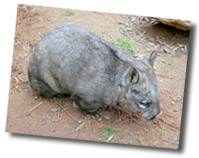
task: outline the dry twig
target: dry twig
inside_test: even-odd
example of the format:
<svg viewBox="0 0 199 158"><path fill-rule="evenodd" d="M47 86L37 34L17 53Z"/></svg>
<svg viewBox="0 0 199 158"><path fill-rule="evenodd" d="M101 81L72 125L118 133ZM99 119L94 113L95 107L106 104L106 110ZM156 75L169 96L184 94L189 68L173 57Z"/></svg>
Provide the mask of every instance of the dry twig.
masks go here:
<svg viewBox="0 0 199 158"><path fill-rule="evenodd" d="M76 129L76 131L79 131L85 124L85 122L83 122L83 123L79 125Z"/></svg>
<svg viewBox="0 0 199 158"><path fill-rule="evenodd" d="M110 142L114 136L115 135L111 135L106 141L106 142Z"/></svg>
<svg viewBox="0 0 199 158"><path fill-rule="evenodd" d="M93 140L95 140L95 135L92 124L92 120L90 123L91 125L91 129L93 137Z"/></svg>
<svg viewBox="0 0 199 158"><path fill-rule="evenodd" d="M19 79L15 76L13 75L14 80L15 78L16 83L20 82L19 81Z"/></svg>
<svg viewBox="0 0 199 158"><path fill-rule="evenodd" d="M39 107L43 102L40 102L40 103L36 105L32 108L28 111L31 112L35 109Z"/></svg>

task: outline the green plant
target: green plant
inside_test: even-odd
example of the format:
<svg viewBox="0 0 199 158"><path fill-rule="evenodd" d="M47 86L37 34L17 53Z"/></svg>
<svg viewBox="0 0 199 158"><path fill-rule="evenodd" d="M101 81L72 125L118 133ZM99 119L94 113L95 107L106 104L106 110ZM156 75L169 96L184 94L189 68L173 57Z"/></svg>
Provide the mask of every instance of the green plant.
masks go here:
<svg viewBox="0 0 199 158"><path fill-rule="evenodd" d="M66 15L67 16L71 16L75 14L74 12L69 10L65 10L64 12Z"/></svg>
<svg viewBox="0 0 199 158"><path fill-rule="evenodd" d="M161 128L160 135L161 139L163 135L163 128Z"/></svg>
<svg viewBox="0 0 199 158"><path fill-rule="evenodd" d="M171 54L171 58L176 58L176 55L175 54Z"/></svg>
<svg viewBox="0 0 199 158"><path fill-rule="evenodd" d="M172 61L175 62L177 61L177 58L172 58Z"/></svg>
<svg viewBox="0 0 199 158"><path fill-rule="evenodd" d="M107 127L103 127L102 132L102 134L106 136L106 137L110 137L113 133L119 132L121 135L122 131L120 130L116 130L115 131L114 126L111 128Z"/></svg>
<svg viewBox="0 0 199 158"><path fill-rule="evenodd" d="M128 52L135 53L130 42L125 40L126 39L120 38L116 38L118 39L112 39L109 41L110 43L115 45L121 48L123 51Z"/></svg>
<svg viewBox="0 0 199 158"><path fill-rule="evenodd" d="M140 145L142 145L142 143L138 137L136 140L139 144Z"/></svg>

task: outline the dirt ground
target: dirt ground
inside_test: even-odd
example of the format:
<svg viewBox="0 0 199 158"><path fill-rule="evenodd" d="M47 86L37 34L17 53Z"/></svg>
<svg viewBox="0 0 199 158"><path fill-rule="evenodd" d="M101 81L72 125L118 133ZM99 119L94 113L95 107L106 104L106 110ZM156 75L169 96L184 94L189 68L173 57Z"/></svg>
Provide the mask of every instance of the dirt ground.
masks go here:
<svg viewBox="0 0 199 158"><path fill-rule="evenodd" d="M139 17L135 16L82 11L76 10L69 11L65 9L19 5L17 14L16 27L16 32L14 42L13 60L11 77L6 131L13 133L58 137L64 138L85 140L126 144L155 147L177 149L179 145L179 140L183 102L184 88L188 49L189 32L185 32L160 24L154 24L157 22L144 17ZM47 99L33 94L29 87L27 76L27 67L28 59L33 49L37 43L44 35L58 26L67 23L71 23L86 28L107 40L118 38L123 38L130 41L136 53L134 55L135 58L147 58L154 49L159 52L155 65L155 73L161 88L161 102L163 109L163 114L158 118L153 121L146 121L138 115L127 113L121 109L116 108L99 110L99 115L95 117L87 117L82 114L79 108L72 104L74 103L67 99Z"/></svg>

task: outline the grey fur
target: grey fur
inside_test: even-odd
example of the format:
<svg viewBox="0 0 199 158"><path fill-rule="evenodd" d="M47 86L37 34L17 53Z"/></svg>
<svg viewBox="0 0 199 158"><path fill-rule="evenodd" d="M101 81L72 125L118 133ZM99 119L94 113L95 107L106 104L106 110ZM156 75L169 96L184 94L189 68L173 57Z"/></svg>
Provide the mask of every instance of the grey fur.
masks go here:
<svg viewBox="0 0 199 158"><path fill-rule="evenodd" d="M127 108L136 113L141 113L145 119L149 120L154 119L157 115L161 113L160 98L160 89L158 83L154 74L152 65L157 55L157 54L154 50L148 60L137 60L125 52L86 29L73 25L69 24L67 25L62 25L50 32L44 37L41 40L34 49L30 57L28 67L28 76L31 87L34 93L48 97L51 97L59 95L66 95L74 97L77 104L86 112L94 112L104 105L111 106L115 106L120 102L124 102Z"/></svg>

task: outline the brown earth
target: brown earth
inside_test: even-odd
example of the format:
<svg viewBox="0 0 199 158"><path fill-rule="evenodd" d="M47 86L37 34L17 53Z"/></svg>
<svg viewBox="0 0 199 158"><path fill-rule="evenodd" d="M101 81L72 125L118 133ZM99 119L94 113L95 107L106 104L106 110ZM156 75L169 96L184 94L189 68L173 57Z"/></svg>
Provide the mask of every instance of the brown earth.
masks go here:
<svg viewBox="0 0 199 158"><path fill-rule="evenodd" d="M137 145L165 148L177 149L179 145L180 128L183 102L184 88L188 48L189 32L184 32L162 24L156 24L156 21L143 17L139 17L135 16L73 10L69 12L65 9L30 6L19 5L17 15L15 40L14 43L13 60L10 87L6 132L36 135L76 139L96 141ZM72 23L81 26L90 30L108 41L113 38L123 38L130 41L135 51L134 57L139 58L147 58L153 49L160 51L155 64L155 72L161 88L161 103L163 107L163 114L158 118L153 121L147 122L140 116L125 112L120 108L104 109L100 109L98 116L89 118L83 115L79 109L68 99L47 99L33 94L29 87L27 76L27 65L29 56L37 43L45 34L52 30L57 26L65 23Z"/></svg>

